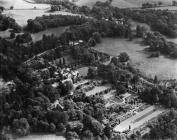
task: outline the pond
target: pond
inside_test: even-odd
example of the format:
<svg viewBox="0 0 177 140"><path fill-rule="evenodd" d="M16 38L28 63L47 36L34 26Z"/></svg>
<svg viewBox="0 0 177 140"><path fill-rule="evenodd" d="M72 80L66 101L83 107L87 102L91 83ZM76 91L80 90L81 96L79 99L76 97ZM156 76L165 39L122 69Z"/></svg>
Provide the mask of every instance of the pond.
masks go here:
<svg viewBox="0 0 177 140"><path fill-rule="evenodd" d="M47 30L32 34L31 34L33 42L35 42L41 40L44 34L47 35L52 35L53 34L58 37L69 27L59 27L55 28L47 29Z"/></svg>
<svg viewBox="0 0 177 140"><path fill-rule="evenodd" d="M157 58L149 58L149 54L144 49L148 47L149 46L144 46L140 44L140 42L141 40L136 39L132 41L127 41L126 39L106 38L102 40L102 43L97 45L94 49L95 49L101 52L104 52L112 56L117 56L122 52L127 52L129 55L135 67L137 68L143 73L147 76L149 76L153 78L156 74L157 75L159 79L177 79L177 60L173 59L170 59L163 56L161 56Z"/></svg>

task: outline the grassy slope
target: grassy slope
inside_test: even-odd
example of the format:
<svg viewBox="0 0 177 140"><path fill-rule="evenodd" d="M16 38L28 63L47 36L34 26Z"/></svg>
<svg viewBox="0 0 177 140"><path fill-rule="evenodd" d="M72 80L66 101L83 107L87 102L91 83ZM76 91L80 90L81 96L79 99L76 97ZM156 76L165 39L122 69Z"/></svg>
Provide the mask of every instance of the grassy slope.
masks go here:
<svg viewBox="0 0 177 140"><path fill-rule="evenodd" d="M172 0L113 0L113 1L112 5L115 6L119 7L120 8L128 8L141 7L142 3L145 2L150 2L152 1L155 2L153 1L157 2L159 1L164 2L162 3L169 5L167 4L171 4ZM76 4L80 6L85 5L90 6L88 7L92 7L97 0L78 0L80 1L76 2ZM98 0L99 1L105 2L107 0Z"/></svg>
<svg viewBox="0 0 177 140"><path fill-rule="evenodd" d="M43 9L49 8L51 6L44 4L33 4L33 0L0 0L0 5L6 8L10 8L10 6L12 6L16 9L28 9L36 7L36 8Z"/></svg>

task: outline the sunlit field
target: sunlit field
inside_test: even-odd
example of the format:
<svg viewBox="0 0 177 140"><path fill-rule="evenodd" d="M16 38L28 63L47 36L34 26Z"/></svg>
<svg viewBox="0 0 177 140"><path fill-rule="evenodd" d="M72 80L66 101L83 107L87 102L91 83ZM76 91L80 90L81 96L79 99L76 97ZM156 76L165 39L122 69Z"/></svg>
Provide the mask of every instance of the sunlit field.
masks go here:
<svg viewBox="0 0 177 140"><path fill-rule="evenodd" d="M148 47L149 46L144 46L140 45L140 40L137 40L129 41L125 39L107 38L105 39L103 39L101 44L98 44L94 49L98 50L98 51L107 53L108 54L113 56L117 56L122 52L127 52L132 60L133 64L143 73L153 78L156 74L160 79L172 79L177 78L177 61L172 59L167 58L163 56L161 56L157 58L149 58L150 54L147 53L144 49Z"/></svg>
<svg viewBox="0 0 177 140"><path fill-rule="evenodd" d="M47 12L47 10L37 10L31 9L33 10L7 10L2 14L4 14L15 19L17 23L21 26L23 26L27 25L27 20L30 19L34 19L39 16L48 15L52 14L53 15L61 14L62 15L75 15L67 12L64 12L60 11L52 13Z"/></svg>
<svg viewBox="0 0 177 140"><path fill-rule="evenodd" d="M73 14L66 12L59 11L51 13L47 11L50 9L50 5L48 4L38 4L30 3L34 1L30 0L0 0L0 5L1 5L7 9L2 13L4 14L15 19L17 23L21 26L25 26L27 24L27 20L30 19L34 19L39 16L54 14L55 16L56 14L69 15L67 14L73 15ZM13 6L13 9L11 10L8 9L12 6ZM31 2L27 2L30 1L32 1Z"/></svg>
<svg viewBox="0 0 177 140"><path fill-rule="evenodd" d="M177 11L177 6L167 6L165 7L159 7L153 8L151 9L160 10L166 10L173 11Z"/></svg>
<svg viewBox="0 0 177 140"><path fill-rule="evenodd" d="M142 3L147 2L144 0L113 0L112 5L120 8L132 8L141 7ZM97 0L80 0L77 2L75 3L80 6L85 5L90 6L88 7L92 7L95 3ZM172 4L172 0L148 0L148 2L157 2L161 1L164 5L170 5ZM107 0L98 0L104 2Z"/></svg>
<svg viewBox="0 0 177 140"><path fill-rule="evenodd" d="M131 3L128 2L124 0L115 0L112 2L112 6L113 5L117 7L124 8L134 7L138 7L138 5ZM80 1L76 2L77 5L82 6L83 5L87 5L87 6L91 7L95 4L96 0L78 0ZM105 2L107 0L100 0L101 2Z"/></svg>
<svg viewBox="0 0 177 140"><path fill-rule="evenodd" d="M30 9L34 8L39 9L46 9L50 7L50 5L46 4L36 4L32 1L34 0L0 0L0 5L6 8L7 9L9 9L12 5L14 9Z"/></svg>

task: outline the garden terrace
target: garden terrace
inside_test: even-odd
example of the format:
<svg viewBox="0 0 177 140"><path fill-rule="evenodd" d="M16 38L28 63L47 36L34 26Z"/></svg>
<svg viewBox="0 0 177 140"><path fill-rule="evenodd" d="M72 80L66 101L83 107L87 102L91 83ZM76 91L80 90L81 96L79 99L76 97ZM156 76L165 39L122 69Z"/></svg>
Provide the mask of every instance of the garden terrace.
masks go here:
<svg viewBox="0 0 177 140"><path fill-rule="evenodd" d="M164 109L157 109L153 106L151 106L146 109L140 112L126 120L122 122L114 128L114 131L117 132L124 132L130 129L131 130L132 130L139 127L144 124L148 122L150 120L156 117L165 111ZM136 120L141 117L142 117L138 122L135 122L135 120ZM149 112L153 112L151 113L149 115Z"/></svg>

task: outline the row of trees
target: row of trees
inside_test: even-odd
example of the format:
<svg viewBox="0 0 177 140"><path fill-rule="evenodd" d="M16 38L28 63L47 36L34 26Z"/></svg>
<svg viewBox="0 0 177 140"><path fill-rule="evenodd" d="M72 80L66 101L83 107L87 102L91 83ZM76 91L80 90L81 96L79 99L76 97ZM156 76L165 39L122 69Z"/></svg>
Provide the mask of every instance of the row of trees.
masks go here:
<svg viewBox="0 0 177 140"><path fill-rule="evenodd" d="M168 56L172 58L176 58L177 57L177 53L176 44L172 43L174 42L169 42L158 32L153 32L155 33L149 32L144 36L144 42L145 44L150 46L149 49L151 51L157 52L158 51L163 54Z"/></svg>
<svg viewBox="0 0 177 140"><path fill-rule="evenodd" d="M151 129L150 133L145 135L143 138L146 139L154 139L158 140L163 139L176 139L177 137L176 129L177 129L176 123L177 121L177 114L176 110L172 109L171 108L170 112L165 115L164 115L159 118L158 119L155 123L153 123L150 125Z"/></svg>
<svg viewBox="0 0 177 140"><path fill-rule="evenodd" d="M50 28L58 27L63 26L76 25L80 25L88 21L88 19L82 16L70 15L50 15L48 16L44 16L35 18L34 20L30 19L27 21L27 25L25 29L31 32L37 32Z"/></svg>
<svg viewBox="0 0 177 140"><path fill-rule="evenodd" d="M98 2L92 7L94 8L90 9L87 7L83 7L81 8L84 14L85 14L96 17L97 19L101 19L103 18L111 20L118 19L122 19L122 17L125 21L123 22L127 22L126 18L131 18L139 22L145 23L149 25L150 25L151 29L155 31L159 31L160 33L169 37L176 37L177 35L177 30L175 25L177 20L177 17L175 13L165 10L142 10L136 10L124 9L120 9L116 7L111 6L109 3L105 2ZM148 4L144 4L145 7L150 5ZM161 5L161 3L158 3L158 5Z"/></svg>
<svg viewBox="0 0 177 140"><path fill-rule="evenodd" d="M129 12L128 16L132 18L137 21L144 23L146 23L150 26L152 30L160 32L160 33L169 37L176 37L177 35L175 24L176 24L177 18L176 14L168 11L162 10L142 10L140 11L129 11Z"/></svg>
<svg viewBox="0 0 177 140"><path fill-rule="evenodd" d="M0 22L1 20L0 25L0 31L2 31L6 30L10 28L14 30L16 32L20 32L21 31L21 27L17 24L15 20L11 18L1 14L0 12Z"/></svg>

